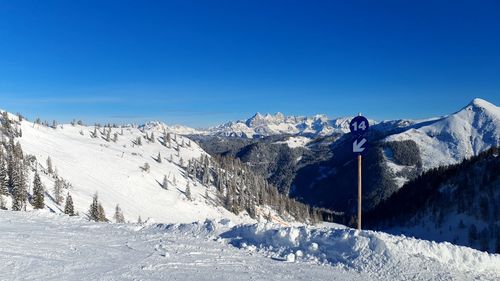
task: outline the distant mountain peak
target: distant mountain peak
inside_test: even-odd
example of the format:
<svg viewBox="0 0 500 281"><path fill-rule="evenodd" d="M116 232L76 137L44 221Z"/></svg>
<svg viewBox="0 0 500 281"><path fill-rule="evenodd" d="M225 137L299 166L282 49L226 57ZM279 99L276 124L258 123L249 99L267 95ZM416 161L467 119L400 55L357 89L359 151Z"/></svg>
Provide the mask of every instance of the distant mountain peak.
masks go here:
<svg viewBox="0 0 500 281"><path fill-rule="evenodd" d="M484 110L494 113L499 111L499 107L483 99L479 98L476 98L472 100L465 108L472 108Z"/></svg>

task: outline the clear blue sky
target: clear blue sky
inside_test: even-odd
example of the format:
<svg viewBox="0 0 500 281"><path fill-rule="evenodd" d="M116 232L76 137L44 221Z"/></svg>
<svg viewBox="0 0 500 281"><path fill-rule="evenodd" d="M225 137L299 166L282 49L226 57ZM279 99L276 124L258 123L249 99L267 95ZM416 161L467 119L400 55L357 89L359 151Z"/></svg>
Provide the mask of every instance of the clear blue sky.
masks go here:
<svg viewBox="0 0 500 281"><path fill-rule="evenodd" d="M42 1L0 0L0 108L22 113L31 118L65 121L77 118L90 122L139 122L152 119L195 126L213 125L228 120L245 118L256 112L283 112L287 114L307 115L325 113L332 117L363 113L373 119L416 118L447 114L459 109L475 97L481 97L500 105L500 1L289 1L256 0L200 1L179 0L175 1Z"/></svg>

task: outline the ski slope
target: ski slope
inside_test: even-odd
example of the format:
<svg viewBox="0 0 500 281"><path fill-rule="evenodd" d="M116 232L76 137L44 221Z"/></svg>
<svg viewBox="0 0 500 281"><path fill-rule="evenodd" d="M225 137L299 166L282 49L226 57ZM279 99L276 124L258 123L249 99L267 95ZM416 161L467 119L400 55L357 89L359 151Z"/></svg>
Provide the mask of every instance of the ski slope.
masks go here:
<svg viewBox="0 0 500 281"><path fill-rule="evenodd" d="M375 232L360 232L346 228L281 227L270 224L232 226L227 220L210 221L188 224L117 224L88 222L81 218L55 214L44 211L31 212L0 211L0 280L211 280L437 280L500 280L500 255L493 255L445 243L436 243Z"/></svg>
<svg viewBox="0 0 500 281"><path fill-rule="evenodd" d="M118 135L117 143L105 140L106 136L99 133L97 138L90 138L95 127L60 125L55 129L25 121L21 121L22 137L18 138L22 146L24 153L36 156L43 183L46 190L46 204L52 211L61 212L64 204L57 205L51 200L54 178L44 172L47 168L46 159L50 156L52 164L58 175L71 183L72 187L64 192L72 195L76 211L82 215L86 214L91 203L93 194L97 193L108 218L112 218L116 204L120 206L127 221L137 222L139 216L144 220L163 222L190 222L208 219L229 218L235 220L242 220L220 206L215 199L215 186L206 187L195 180L189 179L181 165L186 166L189 159L196 159L206 154L197 144L182 136L173 134L171 147L164 146L160 142L164 127L157 123L141 128L129 127L123 128L123 135ZM189 180L193 201L187 199L185 192ZM155 142L149 142L142 136L155 134ZM161 188L164 176L168 177L168 189ZM112 128L111 138L116 133L121 134L121 128ZM138 137L142 139L142 146L132 144ZM151 167L149 172L142 170L146 162ZM161 156L161 164L156 159L159 152ZM32 184L33 173L28 181Z"/></svg>

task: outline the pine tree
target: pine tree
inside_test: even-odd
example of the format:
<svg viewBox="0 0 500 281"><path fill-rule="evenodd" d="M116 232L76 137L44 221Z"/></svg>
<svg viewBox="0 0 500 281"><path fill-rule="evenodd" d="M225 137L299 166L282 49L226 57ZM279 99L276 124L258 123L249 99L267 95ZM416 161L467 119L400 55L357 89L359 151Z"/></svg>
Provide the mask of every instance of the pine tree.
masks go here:
<svg viewBox="0 0 500 281"><path fill-rule="evenodd" d="M140 215L139 216L137 222L138 224L142 224L142 219Z"/></svg>
<svg viewBox="0 0 500 281"><path fill-rule="evenodd" d="M66 199L66 201L64 209L64 213L70 216L74 216L75 215L73 201L71 196L68 192Z"/></svg>
<svg viewBox="0 0 500 281"><path fill-rule="evenodd" d="M22 163L16 163L12 173L12 193L13 197L12 210L19 211L23 210L26 206L27 197L26 173L27 172L23 171Z"/></svg>
<svg viewBox="0 0 500 281"><path fill-rule="evenodd" d="M162 187L167 190L168 190L168 179L166 175L165 175L163 180Z"/></svg>
<svg viewBox="0 0 500 281"><path fill-rule="evenodd" d="M0 195L8 195L8 189L9 181L8 183L6 164L5 162L2 157L2 159L0 159Z"/></svg>
<svg viewBox="0 0 500 281"><path fill-rule="evenodd" d="M162 159L161 154L159 151L157 157L157 162L160 163L162 163Z"/></svg>
<svg viewBox="0 0 500 281"><path fill-rule="evenodd" d="M108 220L105 215L105 212L103 207L101 203L99 203L98 206L98 221L101 222L107 222Z"/></svg>
<svg viewBox="0 0 500 281"><path fill-rule="evenodd" d="M50 174L54 173L53 172L52 161L50 157L51 156L49 156L46 161L47 167L47 172Z"/></svg>
<svg viewBox="0 0 500 281"><path fill-rule="evenodd" d="M35 173L33 184L33 207L36 209L43 209L44 207L44 189L38 173Z"/></svg>
<svg viewBox="0 0 500 281"><path fill-rule="evenodd" d="M117 224L118 223L125 223L125 219L122 211L118 204L117 204L115 208L115 212L114 216L113 216Z"/></svg>
<svg viewBox="0 0 500 281"><path fill-rule="evenodd" d="M171 135L172 134L168 133L166 135L166 143L167 143L170 148L171 146L171 142L172 140Z"/></svg>
<svg viewBox="0 0 500 281"><path fill-rule="evenodd" d="M151 134L150 141L153 143L155 143L155 136L153 132Z"/></svg>
<svg viewBox="0 0 500 281"><path fill-rule="evenodd" d="M103 213L103 209L101 204L99 203L98 199L98 195L96 192L93 197L93 201L91 205L90 205L88 217L89 217L89 219L97 222L102 221Z"/></svg>
<svg viewBox="0 0 500 281"><path fill-rule="evenodd" d="M7 210L6 203L4 198L3 195L0 195L0 209L5 210Z"/></svg>
<svg viewBox="0 0 500 281"><path fill-rule="evenodd" d="M191 201L192 199L191 189L190 187L190 183L188 180L187 185L185 192L186 198Z"/></svg>
<svg viewBox="0 0 500 281"><path fill-rule="evenodd" d="M57 204L61 204L62 203L64 199L62 194L63 190L62 180L61 180L58 178L57 177L54 183L53 194L54 192L54 199Z"/></svg>

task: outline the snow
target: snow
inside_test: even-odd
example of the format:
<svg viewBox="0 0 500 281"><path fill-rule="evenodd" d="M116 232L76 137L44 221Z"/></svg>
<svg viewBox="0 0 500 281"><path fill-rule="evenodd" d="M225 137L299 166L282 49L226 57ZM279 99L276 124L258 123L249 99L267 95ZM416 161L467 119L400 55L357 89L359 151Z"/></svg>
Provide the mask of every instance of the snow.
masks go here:
<svg viewBox="0 0 500 281"><path fill-rule="evenodd" d="M249 119L231 122L203 130L203 134L214 135L221 135L231 137L244 137L251 138L261 136L267 136L283 134L307 136L312 137L323 136L327 136L337 132L343 134L349 132L349 122L352 117L345 117L330 120L326 115L316 115L311 117L297 116L286 116L281 113L261 115L259 112ZM370 120L371 125L376 121Z"/></svg>
<svg viewBox="0 0 500 281"><path fill-rule="evenodd" d="M371 277L392 280L409 279L414 280L439 279L463 279L498 280L500 276L500 255L494 255L464 247L456 246L449 243L439 243L400 236L395 236L379 232L367 231L361 231L345 228L283 227L271 224L272 223L239 226L221 235L230 240L233 245L253 251L257 250L271 257L278 258L291 262L311 262L330 265L336 268L345 268L359 272L369 273Z"/></svg>
<svg viewBox="0 0 500 281"><path fill-rule="evenodd" d="M393 141L413 140L419 148L421 155L424 170L428 170L436 167L458 163L464 159L469 158L491 147L500 145L500 108L482 99L474 99L471 103L458 112L421 127L414 127L402 133L389 136L384 140L388 142Z"/></svg>
<svg viewBox="0 0 500 281"><path fill-rule="evenodd" d="M190 222L207 219L228 218L235 220L240 219L216 203L215 199L215 187L211 186L207 188L200 183L188 179L184 169L179 166L181 157L186 165L189 159L197 158L206 154L193 140L188 147L189 139L176 135L179 145L184 141L186 147L180 147L179 157L175 149L176 145L173 139L171 149L161 145L158 139L163 131L163 126L153 125L140 127L149 135L154 132L157 140L150 144L146 139L142 139L143 146L133 145L132 141L144 135L138 128L128 127L123 129L124 134L118 136L118 142L107 142L101 137L91 138L90 133L94 131L94 127L64 125L54 129L24 121L21 126L23 135L19 140L25 153L36 156L41 170L45 170L47 157L50 156L54 167L60 176L70 182L72 186L68 191L72 195L76 211L81 215L86 214L91 203L93 194L97 192L108 218L112 218L116 204L120 205L127 221L136 221L140 215L143 220L150 219L157 222ZM54 179L42 172L41 177L46 190L51 196L54 183ZM54 203L46 196L46 206L57 212L61 212L62 207ZM187 200L184 193L188 180L191 181L191 191L193 195L193 201ZM161 188L165 174L170 182L168 190ZM149 173L140 169L148 162L151 168ZM155 159L160 151L163 163L158 163ZM111 136L116 132L120 133L121 129L113 127ZM168 161L170 157L174 158L172 164ZM206 190L210 198L205 198Z"/></svg>
<svg viewBox="0 0 500 281"><path fill-rule="evenodd" d="M0 280L236 280L471 280L498 280L500 276L500 255L493 255L445 243L438 243L368 231L358 231L346 228L316 227L283 227L272 224L234 225L227 220L208 220L201 223L179 224L152 224L148 225L99 223L89 222L77 217L69 217L44 211L28 212L0 211L0 254Z"/></svg>
<svg viewBox="0 0 500 281"><path fill-rule="evenodd" d="M293 148L298 148L305 147L311 140L310 138L299 136L295 137L290 137L285 141L275 142L278 144L286 144L288 147Z"/></svg>

